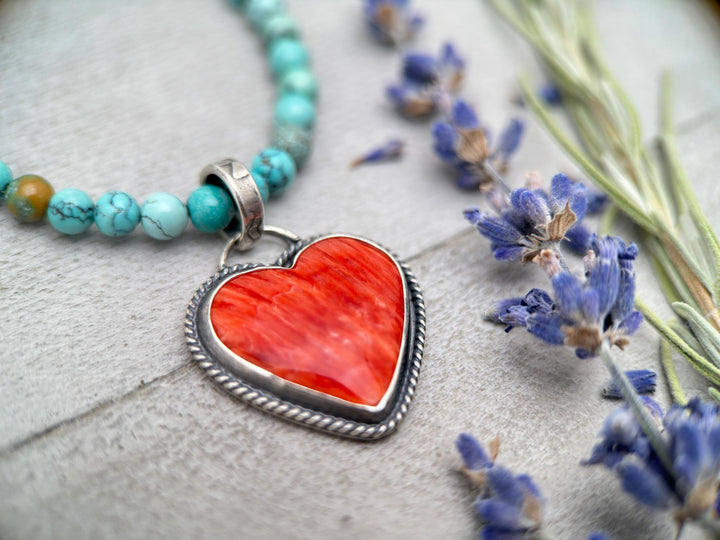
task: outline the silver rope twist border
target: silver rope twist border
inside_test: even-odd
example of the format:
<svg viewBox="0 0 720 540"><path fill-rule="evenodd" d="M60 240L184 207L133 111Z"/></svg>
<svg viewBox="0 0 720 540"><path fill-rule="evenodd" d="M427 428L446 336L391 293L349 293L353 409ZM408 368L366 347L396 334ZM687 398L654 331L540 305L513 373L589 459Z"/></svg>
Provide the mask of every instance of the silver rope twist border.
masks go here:
<svg viewBox="0 0 720 540"><path fill-rule="evenodd" d="M399 391L394 408L383 421L376 423L363 423L345 419L293 404L269 393L257 389L234 376L210 357L198 338L196 322L196 315L200 300L219 280L232 273L270 265L253 263L225 267L209 279L196 291L187 308L185 322L185 337L194 360L205 373L226 391L250 406L292 422L347 438L368 441L381 439L394 432L407 413L418 382L424 351L426 335L426 314L424 300L419 284L411 270L390 251L382 247L400 266L410 295L413 308L412 353L402 375L402 387ZM293 243L272 265L286 267L298 251L319 237Z"/></svg>

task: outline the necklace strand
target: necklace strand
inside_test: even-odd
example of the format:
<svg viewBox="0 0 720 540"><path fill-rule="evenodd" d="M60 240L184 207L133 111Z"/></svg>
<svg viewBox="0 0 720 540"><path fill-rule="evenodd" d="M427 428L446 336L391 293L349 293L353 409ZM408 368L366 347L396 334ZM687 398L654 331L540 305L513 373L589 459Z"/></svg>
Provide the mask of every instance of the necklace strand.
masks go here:
<svg viewBox="0 0 720 540"><path fill-rule="evenodd" d="M112 237L127 236L141 223L145 233L156 240L169 240L177 237L186 229L188 220L201 232L219 232L230 224L237 211L229 194L223 188L213 185L203 185L192 192L185 203L173 194L161 192L147 196L141 208L131 195L122 191L108 191L95 201L82 189L66 188L56 192L46 179L35 174L25 174L16 178L7 164L0 160L0 200L4 199L9 210L20 222L37 222L46 217L51 226L62 234L75 235L87 231L94 223L102 234ZM310 66L310 55L301 41L298 23L284 10L283 0L229 0L244 16L262 40L266 50L269 67L276 85L277 100L273 112L274 125L270 146L261 151L251 162L251 173L264 202L281 193L291 184L310 153L318 85Z"/></svg>

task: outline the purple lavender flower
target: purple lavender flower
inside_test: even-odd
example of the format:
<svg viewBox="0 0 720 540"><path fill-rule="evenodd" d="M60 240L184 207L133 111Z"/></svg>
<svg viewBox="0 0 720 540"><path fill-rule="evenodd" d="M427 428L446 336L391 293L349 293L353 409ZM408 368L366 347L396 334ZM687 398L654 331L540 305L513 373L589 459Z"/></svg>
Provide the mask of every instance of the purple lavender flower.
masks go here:
<svg viewBox="0 0 720 540"><path fill-rule="evenodd" d="M422 117L427 116L435 112L436 104L436 94L434 89L431 85L421 84L408 80L404 80L399 84L387 87L386 93L389 99L400 113L408 117Z"/></svg>
<svg viewBox="0 0 720 540"><path fill-rule="evenodd" d="M438 78L444 90L449 93L453 94L459 91L462 85L464 78L466 64L464 59L457 52L452 43L446 42L442 46L437 62Z"/></svg>
<svg viewBox="0 0 720 540"><path fill-rule="evenodd" d="M448 121L438 121L433 124L432 131L434 142L434 151L442 161L454 167L456 174L456 184L463 189L475 189L479 186L490 181L483 169L482 164L488 157L487 141L488 137L486 130L480 123L472 107L465 101L458 99L451 108Z"/></svg>
<svg viewBox="0 0 720 540"><path fill-rule="evenodd" d="M509 470L495 463L499 449L499 438L490 441L490 453L469 433L461 433L455 443L463 462L463 471L469 479L481 491L472 506L483 523L479 537L484 540L520 540L549 537L543 527L545 498L530 476L526 474L515 475ZM608 536L601 532L595 532L588 536L586 540L610 540Z"/></svg>
<svg viewBox="0 0 720 540"><path fill-rule="evenodd" d="M493 165L498 172L503 173L507 171L509 160L517 150L522 139L524 131L524 123L518 118L511 118L505 129L501 134L498 146L490 157Z"/></svg>
<svg viewBox="0 0 720 540"><path fill-rule="evenodd" d="M395 45L411 41L424 22L423 16L411 11L409 0L364 0L364 13L367 26L374 38L384 44Z"/></svg>
<svg viewBox="0 0 720 540"><path fill-rule="evenodd" d="M475 226L481 234L491 240L491 249L495 258L499 260L513 260L520 259L524 262L532 262L545 250L556 251L560 240L570 240L569 246L584 252L589 245L590 233L579 223L585 215L586 202L584 191L562 174L558 174L553 177L549 194L541 189L520 188L511 192L509 204L502 208L498 217L487 214L473 206L464 212L465 217Z"/></svg>
<svg viewBox="0 0 720 540"><path fill-rule="evenodd" d="M453 94L459 90L464 76L465 63L450 43L445 43L442 48L440 54L437 58L429 54L417 52L408 53L403 57L402 78L399 84L392 85L387 88L387 95L398 110L403 114L410 117L419 117L426 116L435 112L439 106L444 107L449 95Z"/></svg>
<svg viewBox="0 0 720 540"><path fill-rule="evenodd" d="M515 475L509 470L494 462L496 456L491 456L473 436L463 432L456 441L456 446L463 460L465 472L470 480L480 489L480 493L473 506L484 525L479 534L482 539L528 538L542 528L543 522L544 499L539 489L530 476L525 474ZM497 452L497 439L492 454Z"/></svg>
<svg viewBox="0 0 720 540"><path fill-rule="evenodd" d="M603 192L586 186L578 181L578 185L582 185L585 190L585 194L587 202L586 215L594 215L603 212L609 201L608 196Z"/></svg>
<svg viewBox="0 0 720 540"><path fill-rule="evenodd" d="M557 105L561 104L563 100L562 95L558 87L552 83L548 82L539 87L537 91L537 95L548 105Z"/></svg>
<svg viewBox="0 0 720 540"><path fill-rule="evenodd" d="M605 420L599 434L602 438L601 442L595 445L588 460L580 462L584 465L589 465L602 463L609 468L613 468L627 456L633 454L638 456L642 459L647 459L652 451L648 438L643 433L637 418L629 408L625 406L612 411ZM658 422L662 421L662 411L657 403L648 398L645 402L647 407L658 416Z"/></svg>
<svg viewBox="0 0 720 540"><path fill-rule="evenodd" d="M480 123L472 107L465 100L457 99L450 109L447 120L438 121L433 124L432 131L435 152L442 161L455 168L457 185L464 189L476 189L481 186L487 186L493 182L493 177L486 172L485 164L487 160L498 172L506 172L510 157L517 151L524 129L524 124L519 118L513 118L500 136L497 147L491 152L489 130Z"/></svg>
<svg viewBox="0 0 720 540"><path fill-rule="evenodd" d="M540 289L533 289L519 302L514 304L507 300L497 304L490 316L490 320L508 325L506 332L517 326L525 327L532 334L550 344L571 346L580 359L596 356L604 339L622 349L629 343L628 337L636 331L642 321L642 315L633 309L635 286L633 261L637 255L637 247L633 244L628 245L619 238L606 236L602 238L593 237L591 249L585 259L586 277L584 281L565 271L559 271L552 276L553 296Z"/></svg>
<svg viewBox="0 0 720 540"><path fill-rule="evenodd" d="M537 87L535 93L536 97L543 101L546 104L550 106L556 106L562 104L563 98L559 88L549 81ZM512 95L510 101L520 107L525 107L526 103L523 95L519 93Z"/></svg>
<svg viewBox="0 0 720 540"><path fill-rule="evenodd" d="M402 74L404 79L412 81L421 84L432 84L437 82L439 76L438 71L438 62L432 55L419 52L411 52L406 54L403 58Z"/></svg>
<svg viewBox="0 0 720 540"><path fill-rule="evenodd" d="M639 370L630 370L625 372L625 374L637 393L640 394L652 393L656 390L657 374L654 370L641 369ZM610 399L622 399L622 393L617 383L612 379L603 390L603 397Z"/></svg>
<svg viewBox="0 0 720 540"><path fill-rule="evenodd" d="M600 434L602 440L593 449L591 457L583 465L602 464L616 472L620 479L624 490L634 497L638 502L657 509L673 509L676 520L682 525L685 521L706 518L716 519L718 514L720 478L720 412L716 404L704 403L698 398L693 398L686 406L673 405L662 421L664 428L662 439L670 458L666 464L661 460L632 412L626 408L616 410L607 418ZM654 403L655 415L660 407Z"/></svg>
<svg viewBox="0 0 720 540"><path fill-rule="evenodd" d="M402 156L405 144L402 140L393 139L388 141L384 144L375 148L355 159L350 164L350 168L355 168L361 164L374 163L400 158Z"/></svg>
<svg viewBox="0 0 720 540"><path fill-rule="evenodd" d="M490 312L486 314L486 319L495 323L508 325L504 331L509 332L513 328L518 326L527 327L528 318L535 313L548 314L552 312L554 308L554 302L547 292L538 288L533 288L523 297L509 298L496 302ZM560 345L564 339L564 336L560 336L559 341Z"/></svg>

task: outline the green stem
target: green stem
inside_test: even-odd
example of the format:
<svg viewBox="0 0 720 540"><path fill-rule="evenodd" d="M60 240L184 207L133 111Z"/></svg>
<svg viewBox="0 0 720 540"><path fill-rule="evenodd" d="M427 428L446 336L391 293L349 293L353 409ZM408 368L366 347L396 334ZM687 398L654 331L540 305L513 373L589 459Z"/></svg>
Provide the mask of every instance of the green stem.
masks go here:
<svg viewBox="0 0 720 540"><path fill-rule="evenodd" d="M706 359L691 348L680 336L658 317L654 313L651 309L640 300L636 298L635 303L637 309L641 311L646 319L658 332L681 352L690 362L696 370L716 385L720 385L720 370Z"/></svg>
<svg viewBox="0 0 720 540"><path fill-rule="evenodd" d="M600 224L599 228L599 232L604 235L610 235L612 231L615 222L618 216L618 209L616 205L610 204L603 214Z"/></svg>
<svg viewBox="0 0 720 540"><path fill-rule="evenodd" d="M656 226L646 214L633 202L628 199L623 192L586 158L582 151L573 144L565 137L560 128L550 116L548 112L535 96L529 84L526 79L521 78L520 83L524 96L525 101L561 146L595 182L599 186L608 193L615 203L641 227L651 234L656 236L659 232Z"/></svg>
<svg viewBox="0 0 720 540"><path fill-rule="evenodd" d="M670 74L666 72L663 77L662 83L662 107L661 111L662 125L662 146L674 186L678 195L686 204L696 226L699 230L705 242L707 249L713 255L716 275L720 268L720 243L702 210L685 171L681 165L675 143L671 112L672 80ZM720 281L715 274L715 286L711 288L715 296L720 296Z"/></svg>
<svg viewBox="0 0 720 540"><path fill-rule="evenodd" d="M673 463L670 452L666 443L663 439L656 423L648 410L643 403L626 375L617 367L612 356L609 343L605 339L601 346L601 358L617 384L625 400L635 415L656 454L666 470L670 473L673 471Z"/></svg>
<svg viewBox="0 0 720 540"><path fill-rule="evenodd" d="M682 281L676 274L674 267L665 265L663 262L668 260L667 256L659 247L653 248L654 239L646 239L645 246L650 252L650 260L655 271L655 277L667 301L672 302L678 301L682 299L687 300L694 301L691 295ZM683 296L681 292L684 291L687 293Z"/></svg>
<svg viewBox="0 0 720 540"><path fill-rule="evenodd" d="M688 402L676 373L674 363L672 357L672 348L669 342L664 339L660 341L660 353L662 365L667 383L674 403L681 405L684 405Z"/></svg>

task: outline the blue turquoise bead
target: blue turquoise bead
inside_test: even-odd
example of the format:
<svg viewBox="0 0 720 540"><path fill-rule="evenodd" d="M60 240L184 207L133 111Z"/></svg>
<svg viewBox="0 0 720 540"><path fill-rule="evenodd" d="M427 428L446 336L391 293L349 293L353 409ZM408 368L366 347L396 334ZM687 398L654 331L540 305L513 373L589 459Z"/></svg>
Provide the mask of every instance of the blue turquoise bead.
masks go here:
<svg viewBox="0 0 720 540"><path fill-rule="evenodd" d="M290 124L276 125L271 136L271 146L287 152L293 159L298 170L302 167L310 154L312 146L312 132L299 126Z"/></svg>
<svg viewBox="0 0 720 540"><path fill-rule="evenodd" d="M225 228L231 221L235 212L232 200L226 191L217 186L211 185L205 185L198 188L192 192L188 199L187 204L188 213L193 224L197 229L203 232L217 232Z"/></svg>
<svg viewBox="0 0 720 540"><path fill-rule="evenodd" d="M285 74L282 79L279 86L279 91L283 94L299 94L304 96L310 100L315 101L317 95L318 87L317 79L313 73L307 69L296 69Z"/></svg>
<svg viewBox="0 0 720 540"><path fill-rule="evenodd" d="M266 179L262 176L253 174L251 170L251 174L261 196L263 202L267 202L270 195L270 191L268 183Z"/></svg>
<svg viewBox="0 0 720 540"><path fill-rule="evenodd" d="M274 112L274 118L276 125L290 124L299 126L305 129L309 129L313 126L315 118L315 108L312 102L307 98L301 95L295 94L286 94L281 96L276 104Z"/></svg>
<svg viewBox="0 0 720 540"><path fill-rule="evenodd" d="M302 43L294 39L279 39L270 45L269 56L270 66L275 76L280 80L287 73L294 70L307 67L309 64L309 56L307 51Z"/></svg>
<svg viewBox="0 0 720 540"><path fill-rule="evenodd" d="M281 13L268 19L263 26L261 32L261 36L266 46L270 46L276 41L280 39L300 39L300 31L299 26L295 19L285 13Z"/></svg>
<svg viewBox="0 0 720 540"><path fill-rule="evenodd" d="M294 179L296 175L296 169L295 164L291 156L287 153L281 150L272 147L264 150L252 160L251 173L254 178L263 178L267 183L271 195L281 193Z"/></svg>
<svg viewBox="0 0 720 540"><path fill-rule="evenodd" d="M188 217L186 206L180 199L173 195L168 193L156 193L149 196L146 200L142 208L142 225L145 232L148 236L158 240L169 240L177 237L183 232L187 225Z"/></svg>
<svg viewBox="0 0 720 540"><path fill-rule="evenodd" d="M125 192L117 191L111 191L101 196L97 201L95 207L95 214L94 218L97 228L104 234L111 237L120 237L130 234L136 227L140 221L141 215L141 210L134 198Z"/></svg>
<svg viewBox="0 0 720 540"><path fill-rule="evenodd" d="M10 168L4 162L0 161L0 200L4 199L6 189L8 185L13 179L12 173Z"/></svg>
<svg viewBox="0 0 720 540"><path fill-rule="evenodd" d="M247 0L244 7L247 18L256 29L262 29L265 23L274 16L282 13L284 10L283 0Z"/></svg>
<svg viewBox="0 0 720 540"><path fill-rule="evenodd" d="M58 191L54 194L49 202L47 210L47 217L50 225L61 233L71 235L79 234L87 230L94 223L94 218L95 206L90 196L80 189L69 188Z"/></svg>

